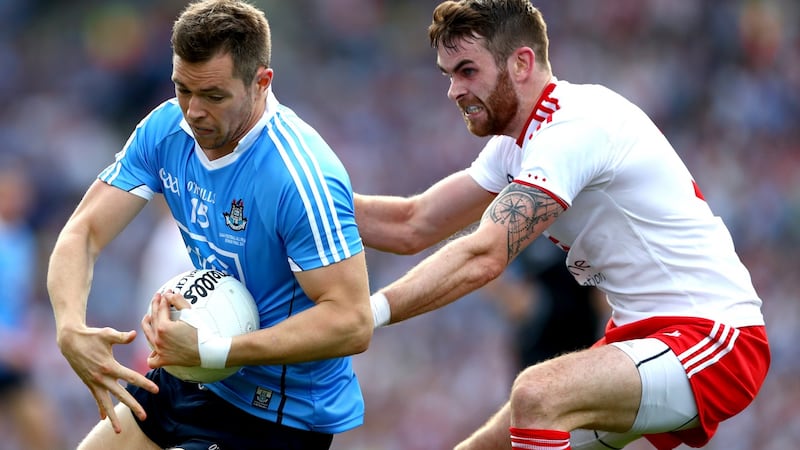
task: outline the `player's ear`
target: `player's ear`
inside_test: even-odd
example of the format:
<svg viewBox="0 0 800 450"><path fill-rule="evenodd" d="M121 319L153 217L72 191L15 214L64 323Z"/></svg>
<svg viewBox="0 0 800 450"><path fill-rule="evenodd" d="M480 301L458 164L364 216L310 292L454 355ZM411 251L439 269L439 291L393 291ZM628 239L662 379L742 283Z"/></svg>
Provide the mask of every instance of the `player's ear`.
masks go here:
<svg viewBox="0 0 800 450"><path fill-rule="evenodd" d="M255 80L259 87L264 89L268 88L271 82L273 75L273 70L266 67L262 66L257 69Z"/></svg>
<svg viewBox="0 0 800 450"><path fill-rule="evenodd" d="M517 77L520 79L527 77L535 70L535 55L532 49L528 47L521 47L514 51L509 59L509 67L511 75Z"/></svg>

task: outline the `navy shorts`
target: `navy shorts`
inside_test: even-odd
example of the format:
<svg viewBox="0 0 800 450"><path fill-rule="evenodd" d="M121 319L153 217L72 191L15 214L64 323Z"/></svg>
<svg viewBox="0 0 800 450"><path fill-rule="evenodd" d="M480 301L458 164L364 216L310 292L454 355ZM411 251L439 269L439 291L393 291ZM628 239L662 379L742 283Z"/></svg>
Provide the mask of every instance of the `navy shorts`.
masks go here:
<svg viewBox="0 0 800 450"><path fill-rule="evenodd" d="M128 385L127 389L145 409L148 418L143 422L134 416L141 429L150 439L162 448L178 447L187 450L327 450L331 446L333 435L289 427L254 416L232 405L196 383L185 382L171 375L162 369L148 371L146 376L160 387L159 394L153 394L134 385Z"/></svg>

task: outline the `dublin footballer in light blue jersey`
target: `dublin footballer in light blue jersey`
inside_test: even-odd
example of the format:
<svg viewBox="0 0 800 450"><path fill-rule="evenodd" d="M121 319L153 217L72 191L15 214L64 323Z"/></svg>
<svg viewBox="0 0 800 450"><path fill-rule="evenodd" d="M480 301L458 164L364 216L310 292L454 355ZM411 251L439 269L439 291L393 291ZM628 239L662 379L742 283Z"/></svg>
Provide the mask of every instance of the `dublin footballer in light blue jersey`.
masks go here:
<svg viewBox="0 0 800 450"><path fill-rule="evenodd" d="M167 101L158 107L139 124L115 162L100 174L102 181L150 200L155 193L163 194L180 229L193 263L198 268L214 268L231 274L246 284L258 304L262 327L269 327L314 305L299 286L293 272L315 269L348 258L364 249L354 220L352 192L348 175L335 154L316 132L270 93L265 114L240 142L234 152L211 162L199 149L175 101ZM334 433L362 424L363 403L358 383L348 357L289 365L245 366L238 374L219 382L208 384L207 388L250 413L294 427Z"/></svg>
<svg viewBox="0 0 800 450"><path fill-rule="evenodd" d="M90 186L56 240L48 265L47 287L54 313L58 348L95 399L101 419L77 447L81 450L235 449L240 450L329 450L334 435L363 424L364 402L349 356L367 350L373 331L368 276L362 242L355 221L352 188L346 170L322 137L272 94L271 39L265 12L241 0L196 0L189 3L175 21L170 42L173 52L171 77L176 96L156 107L139 123L115 159ZM192 308L186 298L172 290L154 293L140 329L150 347L145 374L124 366L114 357L113 346L132 343L140 331L88 325L86 312L94 265L103 249L125 229L153 196L162 194L179 228L194 267L224 271L243 282L256 300L261 329L228 338L192 324L187 311L176 321L170 310ZM201 384L185 381L165 371L166 366L199 366L205 368L242 367L233 375L216 383ZM105 301L114 301L114 293L104 293Z"/></svg>

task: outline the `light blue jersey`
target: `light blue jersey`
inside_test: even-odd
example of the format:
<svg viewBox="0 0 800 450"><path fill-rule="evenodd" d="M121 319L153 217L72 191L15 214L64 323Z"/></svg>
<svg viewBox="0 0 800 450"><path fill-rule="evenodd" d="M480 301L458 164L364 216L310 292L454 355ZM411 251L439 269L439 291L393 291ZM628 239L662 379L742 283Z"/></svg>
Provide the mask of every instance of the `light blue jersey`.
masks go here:
<svg viewBox="0 0 800 450"><path fill-rule="evenodd" d="M148 199L156 193L163 194L179 227L194 265L198 268L214 268L231 274L245 283L258 303L262 328L269 327L314 305L295 280L293 272L314 269L338 262L362 251L363 247L355 222L352 189L348 175L338 158L319 134L288 108L280 105L270 91L264 116L240 142L234 153L210 162L197 145L176 101L167 101L151 112L137 127L115 161L98 176L104 182ZM246 367L230 378L206 385L213 392L250 413L288 426L328 433L339 433L363 424L364 406L360 388L349 356L299 364Z"/></svg>

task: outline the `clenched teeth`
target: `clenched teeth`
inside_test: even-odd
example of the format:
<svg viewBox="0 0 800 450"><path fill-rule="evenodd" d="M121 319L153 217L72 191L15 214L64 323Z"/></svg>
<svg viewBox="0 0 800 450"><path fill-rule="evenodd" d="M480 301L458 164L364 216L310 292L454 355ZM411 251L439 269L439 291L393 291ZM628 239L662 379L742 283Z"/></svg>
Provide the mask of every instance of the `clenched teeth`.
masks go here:
<svg viewBox="0 0 800 450"><path fill-rule="evenodd" d="M478 112L482 109L481 108L480 106L473 105L469 105L471 106L467 106L464 110L465 114L473 114Z"/></svg>

